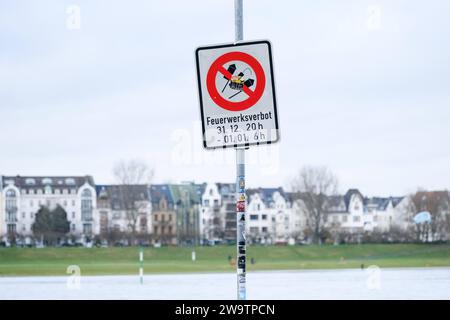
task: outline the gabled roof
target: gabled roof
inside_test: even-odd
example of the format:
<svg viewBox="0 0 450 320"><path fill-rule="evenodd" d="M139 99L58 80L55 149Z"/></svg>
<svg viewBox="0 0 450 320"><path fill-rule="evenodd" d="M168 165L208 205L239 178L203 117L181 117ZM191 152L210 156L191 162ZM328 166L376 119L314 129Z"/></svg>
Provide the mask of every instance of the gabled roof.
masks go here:
<svg viewBox="0 0 450 320"><path fill-rule="evenodd" d="M364 198L361 192L357 189L349 189L344 196L344 199L347 210L348 210L349 205L351 198L353 195L357 195L361 197L362 201Z"/></svg>
<svg viewBox="0 0 450 320"><path fill-rule="evenodd" d="M246 192L248 199L251 195L256 194L258 194L266 206L270 206L274 201L273 196L275 192L279 192L281 196L283 196L286 200L286 196L284 191L282 187L277 187L279 188L265 188L247 189Z"/></svg>

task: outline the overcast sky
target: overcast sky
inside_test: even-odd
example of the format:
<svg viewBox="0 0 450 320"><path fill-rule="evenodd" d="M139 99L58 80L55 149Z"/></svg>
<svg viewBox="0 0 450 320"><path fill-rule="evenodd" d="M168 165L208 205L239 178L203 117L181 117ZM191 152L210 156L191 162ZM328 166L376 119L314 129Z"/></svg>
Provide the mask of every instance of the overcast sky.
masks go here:
<svg viewBox="0 0 450 320"><path fill-rule="evenodd" d="M111 171L115 162L121 159L141 158L155 168L154 182L178 182L186 180L231 182L235 179L234 150L206 151L202 148L194 53L196 46L234 41L233 0L213 1L114 1L110 0L62 1L0 1L0 174L17 175L93 175L97 183L113 183ZM302 165L326 165L339 176L341 192L355 186L368 195L401 195L421 187L432 189L449 189L450 182L450 1L375 0L283 1L244 0L244 40L268 39L272 42L282 141L277 146L253 148L247 152L247 186L288 186L291 178ZM80 7L80 29L73 19L72 3Z"/></svg>

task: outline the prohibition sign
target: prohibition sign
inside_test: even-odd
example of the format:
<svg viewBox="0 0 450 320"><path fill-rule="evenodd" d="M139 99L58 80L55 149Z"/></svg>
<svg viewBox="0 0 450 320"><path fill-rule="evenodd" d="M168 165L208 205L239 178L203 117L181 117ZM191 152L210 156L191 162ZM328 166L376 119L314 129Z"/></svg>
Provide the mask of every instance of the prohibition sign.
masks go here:
<svg viewBox="0 0 450 320"><path fill-rule="evenodd" d="M255 105L264 93L265 85L266 81L264 71L260 63L252 56L243 52L236 51L224 54L216 59L211 65L208 71L206 80L208 93L213 101L221 108L231 111L243 111ZM227 80L231 80L232 74L223 67L225 63L238 60L247 64L253 69L257 80L256 87L253 91L248 87L244 85L242 90L249 98L239 102L232 102L222 97L219 93L216 86L216 77L217 73L221 73Z"/></svg>

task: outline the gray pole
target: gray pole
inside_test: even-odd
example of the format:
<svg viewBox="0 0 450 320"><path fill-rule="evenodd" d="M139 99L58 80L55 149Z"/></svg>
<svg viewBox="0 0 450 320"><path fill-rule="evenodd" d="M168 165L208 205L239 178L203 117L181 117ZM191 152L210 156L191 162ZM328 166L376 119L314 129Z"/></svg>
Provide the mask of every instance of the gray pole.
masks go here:
<svg viewBox="0 0 450 320"><path fill-rule="evenodd" d="M245 227L245 148L236 148L236 200L237 202L236 207L237 213L236 217L237 243L237 294L238 300L246 300L246 250ZM235 42L243 40L243 0L235 0Z"/></svg>

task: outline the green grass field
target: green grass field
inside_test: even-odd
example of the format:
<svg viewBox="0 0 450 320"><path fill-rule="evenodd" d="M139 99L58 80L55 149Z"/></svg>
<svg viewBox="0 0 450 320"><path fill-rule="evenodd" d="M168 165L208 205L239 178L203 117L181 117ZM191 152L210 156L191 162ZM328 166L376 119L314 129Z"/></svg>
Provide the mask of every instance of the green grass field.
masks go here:
<svg viewBox="0 0 450 320"><path fill-rule="evenodd" d="M393 244L387 245L365 244L367 245L281 246L251 246L247 248L247 271L260 270L280 270L350 268L360 268L362 263L366 266L375 265L382 267L432 267L443 266L450 267L450 245L408 244ZM139 249L135 247L120 248L46 248L42 249L30 248L0 248L0 276L53 275L66 275L66 268L70 265L79 265L83 275L104 275L137 274L139 265L138 259ZM228 255L235 256L235 246L217 246L215 247L199 247L195 248L197 258L195 262L191 261L192 248L165 247L161 248L144 248L144 265L145 273L218 272L234 272L234 268L228 261ZM257 261L253 266L250 262L252 257Z"/></svg>

